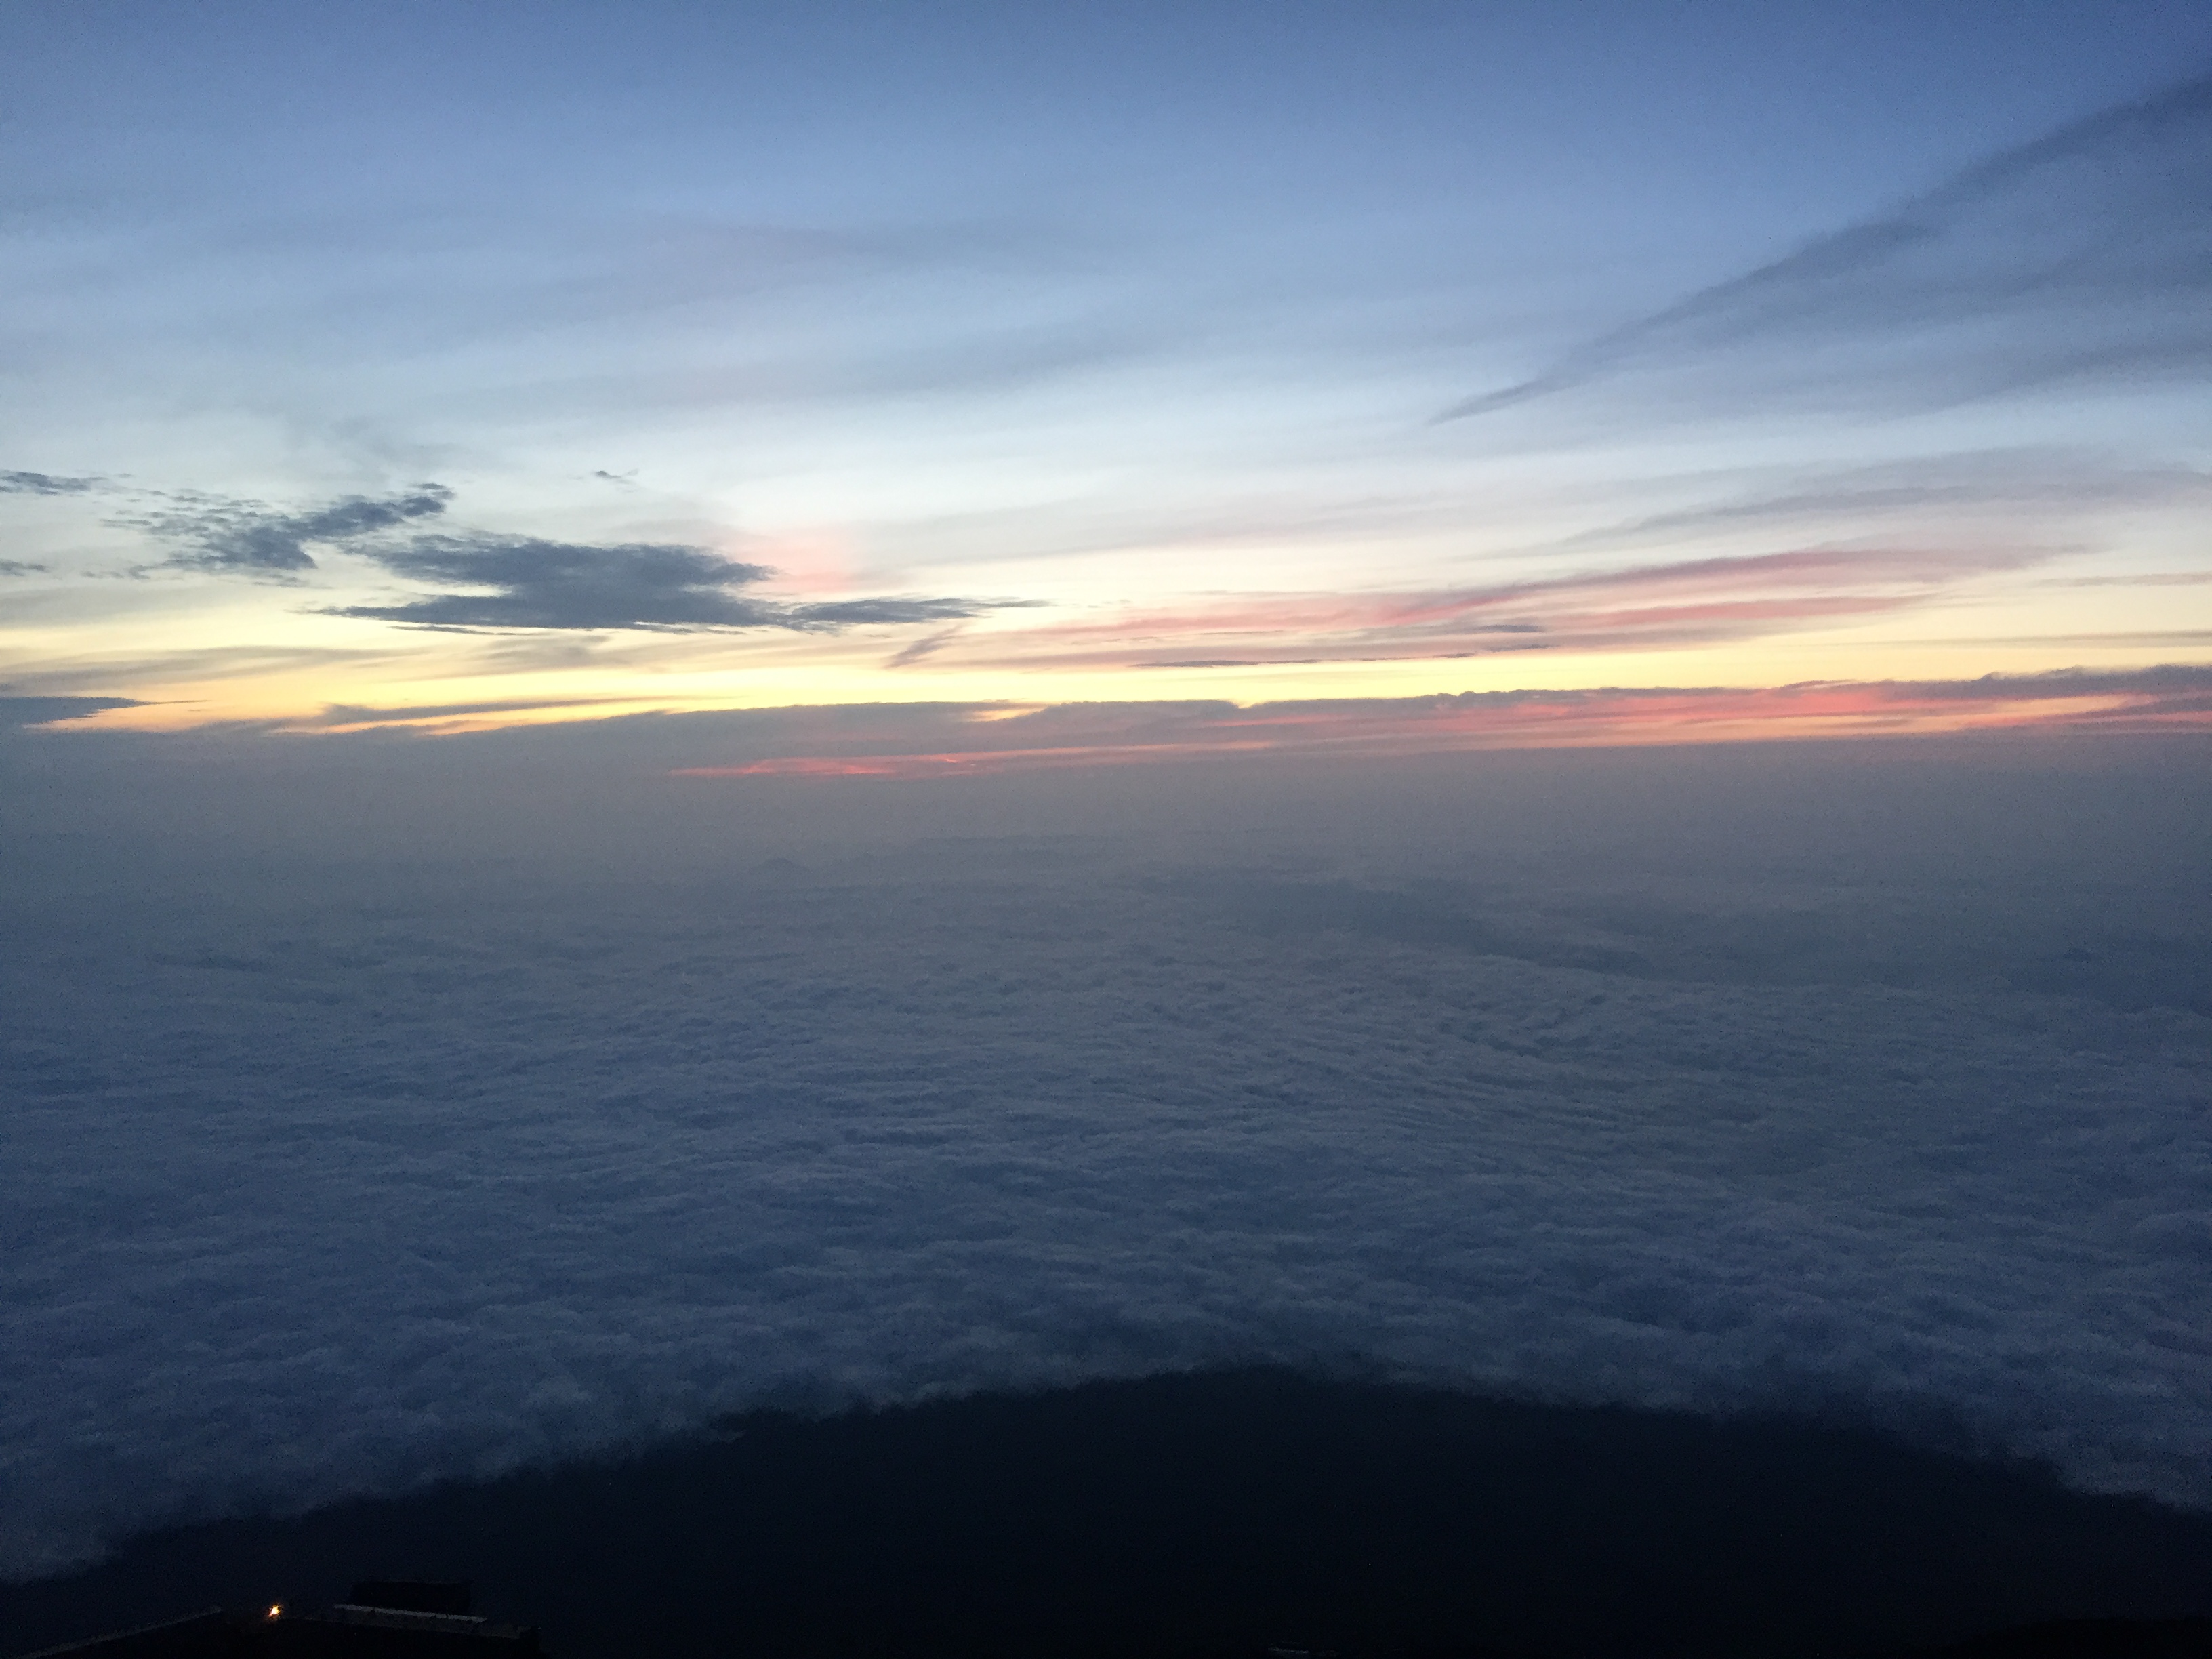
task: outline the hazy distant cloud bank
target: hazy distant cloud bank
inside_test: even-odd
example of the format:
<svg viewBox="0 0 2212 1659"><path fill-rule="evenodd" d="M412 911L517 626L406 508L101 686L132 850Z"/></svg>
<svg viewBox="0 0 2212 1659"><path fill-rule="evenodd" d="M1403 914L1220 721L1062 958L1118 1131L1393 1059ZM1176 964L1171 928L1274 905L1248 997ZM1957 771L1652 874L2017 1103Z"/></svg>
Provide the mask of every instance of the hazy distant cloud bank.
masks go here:
<svg viewBox="0 0 2212 1659"><path fill-rule="evenodd" d="M1739 401L1809 386L1850 399L1943 400L2051 384L2204 374L2212 362L2212 76L2104 112L1984 162L1893 213L1818 240L1790 255L1589 342L1531 379L1454 405L1443 419L1482 415L1632 374L1711 373L1707 395Z"/></svg>
<svg viewBox="0 0 2212 1659"><path fill-rule="evenodd" d="M849 793L786 823L811 868L735 840L790 790L698 804L702 860L645 855L630 885L501 878L516 843L477 831L482 866L349 875L284 851L15 836L8 855L40 878L5 889L0 1280L0 1566L35 1572L160 1519L396 1488L658 1434L759 1401L885 1399L1243 1359L1364 1357L1424 1376L1577 1399L1959 1418L1988 1443L2054 1459L2073 1480L2212 1505L2212 1167L2203 1133L2209 921L2183 832L2203 793L2193 774L2002 789L1913 768L1831 781L1853 809L1774 821L1741 788L1667 787L1650 767L1585 799L1553 764L1429 799L1358 790L1343 842L1254 804L1272 839L1198 861L1109 835L805 852L857 811ZM339 820L423 775L340 767L282 786L288 811L321 789ZM570 801L574 733L436 746L462 772L538 749ZM1663 882L1589 841L1638 824L1697 849Z"/></svg>

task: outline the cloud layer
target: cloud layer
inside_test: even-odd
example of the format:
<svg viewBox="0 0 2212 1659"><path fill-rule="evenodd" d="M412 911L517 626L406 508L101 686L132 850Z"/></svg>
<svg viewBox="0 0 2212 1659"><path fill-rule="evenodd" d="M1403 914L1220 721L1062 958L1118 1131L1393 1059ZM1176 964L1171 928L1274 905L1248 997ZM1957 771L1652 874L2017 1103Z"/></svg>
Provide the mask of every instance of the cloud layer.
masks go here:
<svg viewBox="0 0 2212 1659"><path fill-rule="evenodd" d="M1652 766L1364 777L1340 816L1240 787L1205 813L1199 858L1146 831L818 848L855 830L849 798L787 823L797 861L747 841L772 801L705 803L710 858L674 861L609 822L641 878L550 881L503 836L469 831L474 860L443 872L410 857L366 866L208 825L204 838L18 837L9 854L41 878L6 890L9 1113L0 1121L7 1387L0 1401L0 1564L22 1573L77 1560L119 1532L182 1516L310 1504L634 1442L749 1403L895 1398L1245 1359L1365 1356L1409 1374L1579 1400L1958 1417L1988 1443L2053 1460L2075 1482L2212 1505L2203 1079L2203 894L2169 836L2203 793L2172 750L2142 775L1960 782L1954 768L1850 764L1758 787ZM285 781L230 758L207 787L248 827L320 790L344 819L440 763L414 744ZM165 826L201 816L122 743L123 784ZM464 839L453 809L425 796L423 849ZM522 750L506 738L453 751L471 779ZM578 781L562 738L543 757L564 793ZM1686 848L1662 878L1633 862ZM1562 859L1598 833L1615 852Z"/></svg>

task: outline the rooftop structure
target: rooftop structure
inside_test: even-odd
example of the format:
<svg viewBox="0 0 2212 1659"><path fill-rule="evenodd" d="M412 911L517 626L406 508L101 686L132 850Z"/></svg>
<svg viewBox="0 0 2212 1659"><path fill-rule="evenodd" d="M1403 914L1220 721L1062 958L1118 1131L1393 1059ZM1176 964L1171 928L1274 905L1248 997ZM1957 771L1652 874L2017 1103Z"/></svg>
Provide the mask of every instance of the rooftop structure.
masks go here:
<svg viewBox="0 0 2212 1659"><path fill-rule="evenodd" d="M495 1623L473 1614L468 1583L377 1580L356 1583L350 1601L318 1609L296 1609L279 1601L246 1611L213 1607L173 1620L46 1650L27 1659L535 1659L541 1652L537 1628Z"/></svg>

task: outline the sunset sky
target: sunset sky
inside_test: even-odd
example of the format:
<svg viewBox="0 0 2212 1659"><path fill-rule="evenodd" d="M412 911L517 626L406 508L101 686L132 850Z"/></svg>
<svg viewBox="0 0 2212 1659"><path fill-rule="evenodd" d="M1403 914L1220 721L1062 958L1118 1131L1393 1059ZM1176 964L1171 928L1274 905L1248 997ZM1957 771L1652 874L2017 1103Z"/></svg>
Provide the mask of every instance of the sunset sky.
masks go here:
<svg viewBox="0 0 2212 1659"><path fill-rule="evenodd" d="M2009 4L927 7L20 7L0 19L6 307L0 327L0 691L81 730L249 722L324 732L405 721L434 732L636 713L865 703L948 708L888 748L1140 756L1144 719L1054 716L1061 705L1202 705L1203 741L1585 741L1992 724L2202 722L2212 656L2212 14L2148 1L2099 11Z"/></svg>
<svg viewBox="0 0 2212 1659"><path fill-rule="evenodd" d="M0 1655L225 1603L315 1605L252 1537L353 1571L472 1582L566 1659L656 1652L1056 1654L1932 1652L2010 1620L2212 1613L2212 8L2203 0L641 0L8 1L0 6ZM990 1456L1051 1486L998 1546L948 1438L912 1464L872 1449L875 1408L1107 1401L1156 1460L1174 1378L1212 1378L1207 1422L1279 1422L1284 1453L1155 1487L1094 1414ZM828 1424L787 1480L815 1534L750 1480L738 1415ZM1510 1482L1455 1474L1454 1422L1522 1422L1535 1401L1584 1438L1497 1437ZM649 1453L774 1547L680 1526ZM1919 1460L1832 1504L1790 1437L1874 1478L1863 1443ZM1330 1476L1314 1401L1354 1376L1350 1450ZM573 1527L540 1500L583 1461L610 1483ZM912 1601L850 1547L876 1526L895 1541ZM1181 1626L1145 1580L1199 1587L1226 1586ZM1376 1635L1312 1622L1331 1583ZM1249 1570L1271 1560L1290 1587L1263 1620ZM1414 1617L1422 1564L1460 1622ZM1097 1569L1119 1625L1066 1591Z"/></svg>

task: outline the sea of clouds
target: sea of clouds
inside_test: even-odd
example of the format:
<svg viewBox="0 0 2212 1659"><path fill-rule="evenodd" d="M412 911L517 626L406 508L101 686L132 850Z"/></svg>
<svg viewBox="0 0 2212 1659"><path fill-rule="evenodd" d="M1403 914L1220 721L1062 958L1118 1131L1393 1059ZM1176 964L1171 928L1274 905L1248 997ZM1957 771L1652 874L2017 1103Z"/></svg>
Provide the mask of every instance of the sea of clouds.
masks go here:
<svg viewBox="0 0 2212 1659"><path fill-rule="evenodd" d="M459 738L259 770L77 746L11 774L0 1149L0 1572L52 1573L165 1521L312 1504L644 1442L761 1402L817 1407L1257 1359L1366 1366L1553 1399L1827 1413L2051 1461L2073 1483L2212 1506L2212 955L2205 940L2203 747L2148 748L2123 769L1951 759L1473 757L1304 781L1172 769L999 784L698 780L659 817L627 777L595 796L535 794L473 820ZM446 782L408 796L410 756L437 750ZM555 848L527 832L556 817L600 830Z"/></svg>

